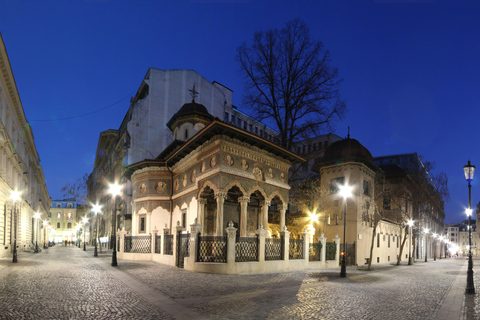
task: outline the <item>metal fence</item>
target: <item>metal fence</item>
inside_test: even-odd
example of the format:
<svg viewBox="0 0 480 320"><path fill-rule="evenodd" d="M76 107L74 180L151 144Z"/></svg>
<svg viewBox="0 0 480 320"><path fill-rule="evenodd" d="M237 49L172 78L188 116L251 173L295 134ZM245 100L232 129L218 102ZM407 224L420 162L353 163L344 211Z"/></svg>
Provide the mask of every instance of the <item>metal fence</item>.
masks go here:
<svg viewBox="0 0 480 320"><path fill-rule="evenodd" d="M265 260L283 260L283 238L265 238Z"/></svg>
<svg viewBox="0 0 480 320"><path fill-rule="evenodd" d="M256 237L237 237L235 245L235 261L237 262L258 261L258 236Z"/></svg>
<svg viewBox="0 0 480 320"><path fill-rule="evenodd" d="M164 252L162 252L166 255L173 255L173 249L174 235L165 235L164 242Z"/></svg>
<svg viewBox="0 0 480 320"><path fill-rule="evenodd" d="M155 254L160 254L161 252L161 235L156 235L155 238Z"/></svg>
<svg viewBox="0 0 480 320"><path fill-rule="evenodd" d="M140 253L150 253L151 251L151 236L125 236L125 252Z"/></svg>
<svg viewBox="0 0 480 320"><path fill-rule="evenodd" d="M322 243L320 242L316 243L310 243L309 248L309 261L321 261L322 254Z"/></svg>
<svg viewBox="0 0 480 320"><path fill-rule="evenodd" d="M326 245L326 260L335 260L336 258L336 252L337 244L334 242L327 242Z"/></svg>
<svg viewBox="0 0 480 320"><path fill-rule="evenodd" d="M289 259L303 259L304 256L303 252L303 248L304 240L302 239L289 239Z"/></svg>
<svg viewBox="0 0 480 320"><path fill-rule="evenodd" d="M214 262L227 263L227 236L198 236L198 253L197 262Z"/></svg>

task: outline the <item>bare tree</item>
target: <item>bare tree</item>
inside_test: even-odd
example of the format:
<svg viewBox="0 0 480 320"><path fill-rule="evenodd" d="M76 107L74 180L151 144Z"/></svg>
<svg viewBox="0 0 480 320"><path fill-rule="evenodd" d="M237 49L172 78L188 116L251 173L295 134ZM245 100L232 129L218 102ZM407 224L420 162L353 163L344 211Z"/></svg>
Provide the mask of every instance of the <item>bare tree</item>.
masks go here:
<svg viewBox="0 0 480 320"><path fill-rule="evenodd" d="M279 132L280 145L290 150L296 141L320 134L322 130L331 130L336 120L342 119L346 109L345 102L340 98L339 89L340 80L337 68L332 67L330 63L330 53L326 50L321 42L312 39L309 28L302 20L297 19L287 22L284 28L256 32L253 39L253 43L249 46L244 42L237 49L236 59L240 66L240 71L246 82L246 94L243 100L244 104L254 111L254 116L260 121L266 121L273 124Z"/></svg>
<svg viewBox="0 0 480 320"><path fill-rule="evenodd" d="M85 173L82 178L78 178L74 183L67 183L61 190L64 197L72 196L75 197L77 202L80 203L85 203L87 198L87 181L89 174Z"/></svg>

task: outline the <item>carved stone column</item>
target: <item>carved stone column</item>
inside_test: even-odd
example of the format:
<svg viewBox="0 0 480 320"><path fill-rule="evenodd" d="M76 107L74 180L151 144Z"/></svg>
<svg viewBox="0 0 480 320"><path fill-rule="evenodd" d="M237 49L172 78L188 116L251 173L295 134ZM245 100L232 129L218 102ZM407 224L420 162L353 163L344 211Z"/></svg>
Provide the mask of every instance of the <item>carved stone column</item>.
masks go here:
<svg viewBox="0 0 480 320"><path fill-rule="evenodd" d="M146 213L146 220L145 233L147 234L151 233L151 216L152 212L151 211Z"/></svg>
<svg viewBox="0 0 480 320"><path fill-rule="evenodd" d="M283 204L279 206L280 210L280 230L284 230L285 224L285 217L286 211L288 208L288 204Z"/></svg>
<svg viewBox="0 0 480 320"><path fill-rule="evenodd" d="M264 229L268 231L268 208L271 204L271 202L269 201L265 201L261 202L261 210L262 222Z"/></svg>
<svg viewBox="0 0 480 320"><path fill-rule="evenodd" d="M248 203L250 202L250 198L249 196L245 196L243 197L239 197L238 199L238 203L239 201L241 207L240 224L240 237L244 237L246 236L247 228L247 215Z"/></svg>
<svg viewBox="0 0 480 320"><path fill-rule="evenodd" d="M215 231L217 236L223 236L223 218L224 206L224 202L227 196L227 192L219 192L215 194L215 198L217 202L217 213Z"/></svg>
<svg viewBox="0 0 480 320"><path fill-rule="evenodd" d="M205 235L205 224L206 226L205 219L205 212L207 201L207 199L205 198L199 198L198 201L198 213L197 218L199 223L202 225L201 232L202 235Z"/></svg>

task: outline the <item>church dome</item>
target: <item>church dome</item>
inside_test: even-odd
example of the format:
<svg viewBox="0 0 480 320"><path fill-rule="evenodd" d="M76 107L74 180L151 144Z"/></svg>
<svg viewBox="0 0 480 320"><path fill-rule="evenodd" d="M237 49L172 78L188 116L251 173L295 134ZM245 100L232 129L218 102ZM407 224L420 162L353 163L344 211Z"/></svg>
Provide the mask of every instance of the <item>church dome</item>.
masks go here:
<svg viewBox="0 0 480 320"><path fill-rule="evenodd" d="M208 122L212 121L214 117L209 113L204 105L196 103L194 100L190 103L187 103L182 106L178 112L174 114L172 118L168 121L167 126L169 129L173 131L173 128L179 124L173 125L181 118L186 118L190 119L194 118L200 122Z"/></svg>
<svg viewBox="0 0 480 320"><path fill-rule="evenodd" d="M337 164L341 164L347 162L359 162L364 164L373 169L377 168L374 163L374 160L371 154L358 140L348 137L348 138L334 142L326 149L323 157L317 165L317 167L330 165Z"/></svg>

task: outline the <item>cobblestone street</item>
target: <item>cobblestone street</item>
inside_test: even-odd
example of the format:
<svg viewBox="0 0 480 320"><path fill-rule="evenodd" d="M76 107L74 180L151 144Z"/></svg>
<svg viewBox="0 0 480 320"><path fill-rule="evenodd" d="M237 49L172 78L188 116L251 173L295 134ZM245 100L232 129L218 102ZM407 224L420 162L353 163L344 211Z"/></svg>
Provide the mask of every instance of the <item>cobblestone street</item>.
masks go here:
<svg viewBox="0 0 480 320"><path fill-rule="evenodd" d="M55 246L36 254L25 252L18 255L18 265L5 258L0 260L0 319L217 319L478 319L480 315L478 306L480 277L475 272L476 294L465 298L466 272L466 260L462 258L420 262L412 266L398 266L382 265L369 272L347 267L347 278L339 278L339 268L254 275L219 275L195 273L157 263L119 260L117 269L110 266L111 254L102 252L97 259L93 257L93 248L88 247L86 252L76 247Z"/></svg>

